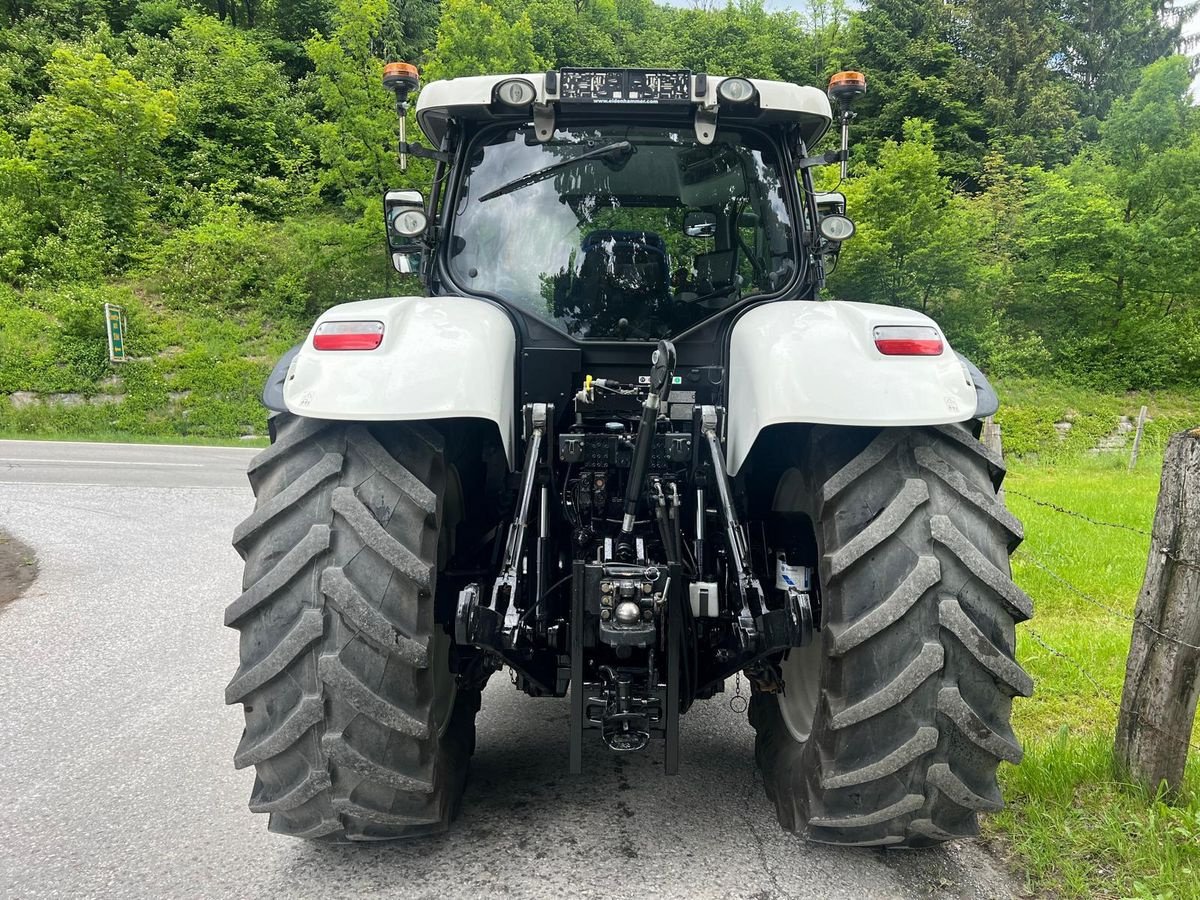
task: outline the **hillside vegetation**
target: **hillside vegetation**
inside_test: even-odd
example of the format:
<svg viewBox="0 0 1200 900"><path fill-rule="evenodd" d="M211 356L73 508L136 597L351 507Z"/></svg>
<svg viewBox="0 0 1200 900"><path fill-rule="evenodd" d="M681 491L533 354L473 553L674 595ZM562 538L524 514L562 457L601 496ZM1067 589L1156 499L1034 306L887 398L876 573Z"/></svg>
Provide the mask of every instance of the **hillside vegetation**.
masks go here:
<svg viewBox="0 0 1200 900"><path fill-rule="evenodd" d="M1179 16L1166 1L1109 3L874 0L852 8L838 0L815 0L806 13L766 11L756 0L681 9L639 0L120 0L6 0L0 4L0 430L231 438L263 431L264 415L254 399L274 357L301 336L319 310L347 299L416 290L389 275L383 250L380 196L385 187L427 187L431 171L421 160L401 175L394 157L394 112L379 79L383 59L413 59L429 78L585 64L678 67L821 84L843 66L866 71L871 85L855 126L853 177L843 186L859 228L830 284L829 296L913 306L937 316L955 344L995 377L1053 379L1105 391L1160 390L1200 379L1200 115L1186 102L1190 60L1179 55ZM127 308L133 361L116 368L106 361L102 307L107 300Z"/></svg>

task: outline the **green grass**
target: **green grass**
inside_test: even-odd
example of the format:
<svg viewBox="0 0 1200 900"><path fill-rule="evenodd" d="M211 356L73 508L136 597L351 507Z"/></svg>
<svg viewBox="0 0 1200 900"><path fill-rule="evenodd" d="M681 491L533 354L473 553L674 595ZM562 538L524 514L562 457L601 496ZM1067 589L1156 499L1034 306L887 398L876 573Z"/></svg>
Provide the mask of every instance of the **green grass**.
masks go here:
<svg viewBox="0 0 1200 900"><path fill-rule="evenodd" d="M1024 734L1026 755L1020 767L1005 767L1003 786L1007 808L987 819L986 831L999 834L1025 868L1030 889L1036 893L1091 898L1153 897L1192 898L1200 895L1200 760L1189 760L1183 801L1170 806L1140 787L1114 775L1110 734L1097 733L1086 737L1064 724L1057 735L1034 738Z"/></svg>
<svg viewBox="0 0 1200 900"><path fill-rule="evenodd" d="M19 431L0 429L0 440L29 440L98 443L176 445L259 448L269 446L269 439L265 436L254 436L241 439L214 437L156 434L144 435L126 432Z"/></svg>
<svg viewBox="0 0 1200 900"><path fill-rule="evenodd" d="M1169 436L1188 427L1200 426L1200 391L1191 388L1112 394L1051 379L1006 379L996 382L1002 403L995 420L1002 426L1005 452L1028 460L1047 462L1075 460L1113 432L1121 415L1135 421L1142 404L1149 410L1143 444L1144 451L1161 453ZM1061 433L1054 425L1065 422L1071 425ZM1131 443L1133 435L1127 435L1127 444Z"/></svg>
<svg viewBox="0 0 1200 900"><path fill-rule="evenodd" d="M1200 897L1200 754L1192 752L1182 795L1172 807L1115 774L1111 750L1132 625L1129 620L1144 574L1150 538L1128 530L1093 524L1030 501L1016 492L1107 522L1149 531L1160 478L1161 456L1144 457L1135 472L1127 473L1125 453L1039 464L1018 461L1010 465L1007 505L1025 524L1026 540L1013 559L1014 577L1035 601L1035 619L1018 629L1018 656L1036 680L1035 698L1014 703L1014 727L1027 748L1021 767L1002 767L1001 777L1008 808L988 820L988 831L1002 836L1025 866L1031 890L1081 897ZM1035 559L1091 599L1086 599L1034 563ZM1200 727L1191 740L1200 744Z"/></svg>
<svg viewBox="0 0 1200 900"><path fill-rule="evenodd" d="M0 432L9 436L174 441L197 443L235 441L242 435L265 436L267 415L259 397L276 359L303 335L307 326L294 320L270 318L256 310L223 311L207 308L172 309L156 294L142 286L125 284L78 290L79 296L57 289L0 298ZM129 318L128 363L110 364L104 342L103 302L120 302ZM4 394L34 391L42 401L18 405Z"/></svg>

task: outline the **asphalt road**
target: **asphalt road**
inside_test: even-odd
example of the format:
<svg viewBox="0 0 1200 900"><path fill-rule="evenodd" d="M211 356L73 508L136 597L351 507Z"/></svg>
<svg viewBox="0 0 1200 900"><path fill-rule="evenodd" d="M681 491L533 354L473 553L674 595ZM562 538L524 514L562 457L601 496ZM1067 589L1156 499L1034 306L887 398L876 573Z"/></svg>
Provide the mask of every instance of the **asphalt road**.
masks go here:
<svg viewBox="0 0 1200 900"><path fill-rule="evenodd" d="M448 835L398 845L318 846L272 835L246 805L254 776L230 764L241 730L241 710L223 705L223 688L236 666L236 634L221 625L223 608L239 591L240 561L228 543L233 527L253 506L242 472L253 450L186 447L6 442L0 442L0 525L31 546L40 558L40 575L24 596L0 610L0 897L280 898L395 896L442 898L536 897L839 898L1012 896L1014 884L976 842L924 852L890 853L809 845L779 830L753 765L751 728L722 698L698 705L683 721L681 775L664 777L658 753L616 756L595 741L586 747L584 776L567 775L567 701L527 699L498 674L485 693L476 753L462 817Z"/></svg>
<svg viewBox="0 0 1200 900"><path fill-rule="evenodd" d="M218 447L0 440L0 483L95 485L141 487L211 487L241 488L246 486L245 469L257 449L230 447Z"/></svg>

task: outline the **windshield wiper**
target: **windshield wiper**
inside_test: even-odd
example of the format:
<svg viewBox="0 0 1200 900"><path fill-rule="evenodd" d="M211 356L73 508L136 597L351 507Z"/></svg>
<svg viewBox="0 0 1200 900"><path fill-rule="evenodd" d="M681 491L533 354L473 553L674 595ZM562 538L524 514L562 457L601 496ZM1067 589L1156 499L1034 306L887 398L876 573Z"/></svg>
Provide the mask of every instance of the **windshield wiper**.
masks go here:
<svg viewBox="0 0 1200 900"><path fill-rule="evenodd" d="M500 187L481 196L478 201L483 202L502 196L544 180L558 172L577 163L614 154L633 154L634 148L630 141L624 140L591 150L574 157L568 158L520 177Z"/></svg>

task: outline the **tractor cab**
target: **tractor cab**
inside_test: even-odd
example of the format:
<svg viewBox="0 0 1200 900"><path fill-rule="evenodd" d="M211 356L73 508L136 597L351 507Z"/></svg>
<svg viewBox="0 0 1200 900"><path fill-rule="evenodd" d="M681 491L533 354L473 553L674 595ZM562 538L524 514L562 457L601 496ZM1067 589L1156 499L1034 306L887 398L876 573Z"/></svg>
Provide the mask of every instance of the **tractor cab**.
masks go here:
<svg viewBox="0 0 1200 900"><path fill-rule="evenodd" d="M821 277L813 225L818 215L809 178L793 176L833 121L829 100L820 90L780 82L712 76L681 71L567 69L533 74L460 78L426 85L417 102L416 119L433 149L401 148L437 161L436 186L428 201L407 191L388 194L389 238L397 266L411 272L416 255L430 292L491 298L521 317L576 341L646 341L678 337L754 298L811 296ZM425 218L419 232L403 211L419 208Z"/></svg>

